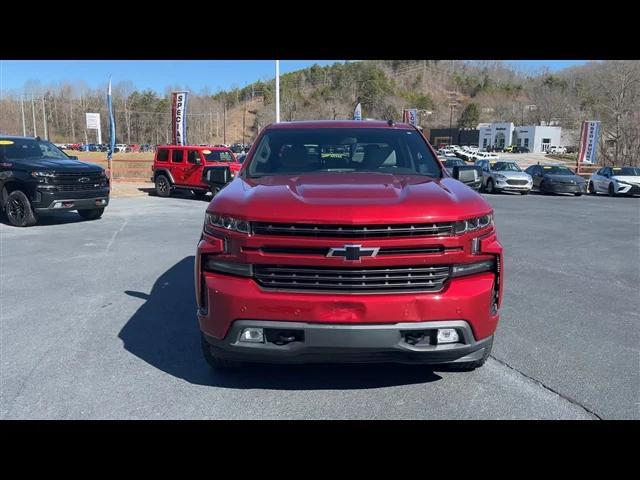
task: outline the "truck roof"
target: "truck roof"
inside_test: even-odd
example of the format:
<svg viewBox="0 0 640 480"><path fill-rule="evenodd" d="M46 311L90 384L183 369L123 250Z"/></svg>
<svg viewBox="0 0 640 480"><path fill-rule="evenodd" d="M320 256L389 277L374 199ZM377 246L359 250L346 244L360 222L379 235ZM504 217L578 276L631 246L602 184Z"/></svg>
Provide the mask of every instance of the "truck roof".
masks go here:
<svg viewBox="0 0 640 480"><path fill-rule="evenodd" d="M414 127L405 123L394 123L390 126L388 121L374 120L315 120L311 121L300 121L273 123L265 128L270 130L277 129L287 129L310 128L384 128L407 129L413 129Z"/></svg>
<svg viewBox="0 0 640 480"><path fill-rule="evenodd" d="M214 146L204 145L158 145L157 149L158 148L170 148L179 149L186 148L202 150L223 151L227 151L230 149L227 147Z"/></svg>
<svg viewBox="0 0 640 480"><path fill-rule="evenodd" d="M7 139L26 139L35 140L36 138L37 137L22 136L8 135L0 134L0 138Z"/></svg>

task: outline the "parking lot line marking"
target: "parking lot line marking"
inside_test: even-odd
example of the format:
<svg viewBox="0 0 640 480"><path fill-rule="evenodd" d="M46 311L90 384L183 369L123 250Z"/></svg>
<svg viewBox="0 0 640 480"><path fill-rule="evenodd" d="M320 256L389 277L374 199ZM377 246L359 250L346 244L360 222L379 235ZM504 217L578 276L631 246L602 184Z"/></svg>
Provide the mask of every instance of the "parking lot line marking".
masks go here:
<svg viewBox="0 0 640 480"><path fill-rule="evenodd" d="M109 251L117 236L124 228L126 225L129 219L125 219L124 222L120 228L120 229L115 232L114 233L106 248L105 253L109 253Z"/></svg>

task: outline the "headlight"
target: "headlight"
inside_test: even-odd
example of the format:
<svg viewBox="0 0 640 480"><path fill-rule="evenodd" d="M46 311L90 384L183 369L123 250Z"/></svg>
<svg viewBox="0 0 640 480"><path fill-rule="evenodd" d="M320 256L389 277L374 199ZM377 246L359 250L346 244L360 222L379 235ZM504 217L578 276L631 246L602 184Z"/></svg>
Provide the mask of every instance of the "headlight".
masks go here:
<svg viewBox="0 0 640 480"><path fill-rule="evenodd" d="M207 227L212 226L247 234L250 232L250 226L248 221L236 218L206 213L205 216L205 224L204 226L205 232L209 232Z"/></svg>
<svg viewBox="0 0 640 480"><path fill-rule="evenodd" d="M55 176L55 172L45 171L31 171L31 176L35 178L51 178Z"/></svg>
<svg viewBox="0 0 640 480"><path fill-rule="evenodd" d="M494 271L495 267L495 264L494 260L485 260L487 261L478 262L467 264L460 264L452 266L452 270L451 277L458 277L480 273L488 271Z"/></svg>
<svg viewBox="0 0 640 480"><path fill-rule="evenodd" d="M489 214L479 217L475 217L467 220L459 221L454 223L454 233L459 235L477 230L493 225L493 214Z"/></svg>
<svg viewBox="0 0 640 480"><path fill-rule="evenodd" d="M219 261L213 257L205 254L202 259L202 266L203 270L234 275L247 277L251 277L253 274L251 264L245 264L229 262Z"/></svg>
<svg viewBox="0 0 640 480"><path fill-rule="evenodd" d="M505 180L506 180L506 177L504 175L500 174L497 174L495 175L496 179Z"/></svg>

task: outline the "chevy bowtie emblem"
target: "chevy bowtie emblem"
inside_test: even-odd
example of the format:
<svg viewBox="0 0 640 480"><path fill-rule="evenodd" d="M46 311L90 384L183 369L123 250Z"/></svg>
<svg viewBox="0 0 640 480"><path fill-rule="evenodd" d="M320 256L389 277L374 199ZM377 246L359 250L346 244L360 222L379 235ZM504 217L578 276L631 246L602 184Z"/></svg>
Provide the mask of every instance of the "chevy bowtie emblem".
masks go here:
<svg viewBox="0 0 640 480"><path fill-rule="evenodd" d="M90 181L90 178L88 177L80 177L78 180L78 182L82 183L86 183Z"/></svg>
<svg viewBox="0 0 640 480"><path fill-rule="evenodd" d="M343 257L345 261L360 262L362 257L374 257L377 255L380 248L364 248L360 245L348 244L341 248L331 248L326 257Z"/></svg>

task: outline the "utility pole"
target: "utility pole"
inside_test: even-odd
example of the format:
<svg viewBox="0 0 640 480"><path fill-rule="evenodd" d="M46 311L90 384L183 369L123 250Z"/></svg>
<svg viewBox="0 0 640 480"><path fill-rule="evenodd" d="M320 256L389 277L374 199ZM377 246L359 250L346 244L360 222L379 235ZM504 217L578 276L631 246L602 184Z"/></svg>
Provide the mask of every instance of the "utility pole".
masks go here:
<svg viewBox="0 0 640 480"><path fill-rule="evenodd" d="M276 96L275 100L276 106L276 123L280 123L280 93L279 64L279 60L276 60L275 63L276 72L275 85L276 93L275 91Z"/></svg>
<svg viewBox="0 0 640 480"><path fill-rule="evenodd" d="M72 138L73 143L77 142L76 141L75 136L75 131L73 115L73 98L70 98L70 122L71 126Z"/></svg>
<svg viewBox="0 0 640 480"><path fill-rule="evenodd" d="M226 99L223 105L223 144L226 145Z"/></svg>
<svg viewBox="0 0 640 480"><path fill-rule="evenodd" d="M423 62L423 92L426 93L426 68L427 62L425 59Z"/></svg>
<svg viewBox="0 0 640 480"><path fill-rule="evenodd" d="M45 99L43 95L42 100L42 104L43 120L44 134L44 138L48 140L47 124L46 120L46 116Z"/></svg>
<svg viewBox="0 0 640 480"><path fill-rule="evenodd" d="M32 92L32 97L31 101L32 105L32 110L33 130L33 134L35 138L37 135L36 124L35 109L34 96Z"/></svg>
<svg viewBox="0 0 640 480"><path fill-rule="evenodd" d="M219 137L219 111L216 111L216 139L220 138Z"/></svg>
<svg viewBox="0 0 640 480"><path fill-rule="evenodd" d="M213 135L213 113L210 108L209 115L209 125L207 139L208 137L208 141L210 144L214 143L209 140Z"/></svg>
<svg viewBox="0 0 640 480"><path fill-rule="evenodd" d="M21 104L22 120L23 132L23 136L26 136L26 125L25 121L24 104L24 95L21 95Z"/></svg>

